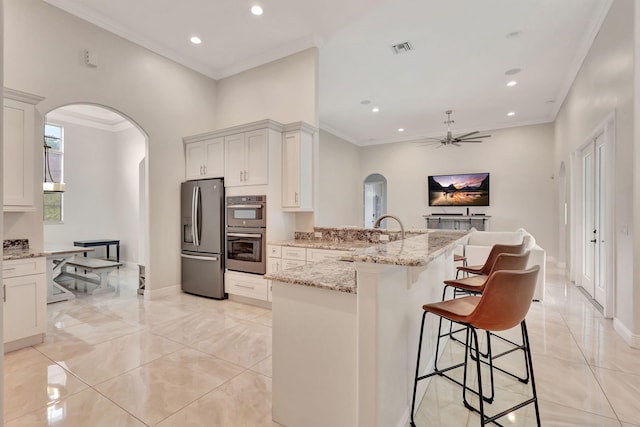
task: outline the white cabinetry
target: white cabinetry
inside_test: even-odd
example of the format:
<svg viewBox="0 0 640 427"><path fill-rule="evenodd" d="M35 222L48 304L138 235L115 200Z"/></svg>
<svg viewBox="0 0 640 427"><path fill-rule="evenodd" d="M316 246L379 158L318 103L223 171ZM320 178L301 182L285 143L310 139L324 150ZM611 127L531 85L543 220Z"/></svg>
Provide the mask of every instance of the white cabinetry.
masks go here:
<svg viewBox="0 0 640 427"><path fill-rule="evenodd" d="M225 141L226 158L225 165L225 186L264 185L268 184L268 138L266 129L263 129L244 133L226 136Z"/></svg>
<svg viewBox="0 0 640 427"><path fill-rule="evenodd" d="M4 127L3 135L4 139L3 148L3 212L22 212L35 210L34 177L36 162L41 168L42 157L37 150L42 150L43 138L36 138L37 133L41 137L42 131L36 133L35 113L35 104L45 99L38 96L10 89L4 88Z"/></svg>
<svg viewBox="0 0 640 427"><path fill-rule="evenodd" d="M349 254L349 251L343 250L316 249L307 249L306 254L306 259L307 263L313 263L322 261L329 258L338 258L343 255Z"/></svg>
<svg viewBox="0 0 640 427"><path fill-rule="evenodd" d="M282 209L288 211L313 211L313 136L315 128L302 122L284 125L282 153Z"/></svg>
<svg viewBox="0 0 640 427"><path fill-rule="evenodd" d="M3 261L3 288L4 310L4 342L6 351L12 351L22 347L33 345L43 341L43 335L46 330L46 298L45 257L39 257L16 260Z"/></svg>
<svg viewBox="0 0 640 427"><path fill-rule="evenodd" d="M185 157L186 163L185 167L187 180L192 180L212 178L220 178L224 176L224 162L225 158L224 153L224 137L219 137L200 140L196 137L192 138L186 138L183 140L185 144Z"/></svg>
<svg viewBox="0 0 640 427"><path fill-rule="evenodd" d="M225 274L225 291L230 294L261 300L268 300L268 284L262 275L257 275L228 271Z"/></svg>

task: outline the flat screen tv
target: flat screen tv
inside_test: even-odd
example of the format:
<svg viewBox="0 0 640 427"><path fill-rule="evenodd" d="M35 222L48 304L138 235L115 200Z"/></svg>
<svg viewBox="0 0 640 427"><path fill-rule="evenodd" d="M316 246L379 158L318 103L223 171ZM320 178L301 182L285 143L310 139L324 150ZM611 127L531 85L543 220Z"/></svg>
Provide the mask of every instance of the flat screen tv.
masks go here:
<svg viewBox="0 0 640 427"><path fill-rule="evenodd" d="M465 174L437 175L428 177L428 192L429 206L489 206L489 197L490 193L489 178L489 173L475 173L473 174Z"/></svg>

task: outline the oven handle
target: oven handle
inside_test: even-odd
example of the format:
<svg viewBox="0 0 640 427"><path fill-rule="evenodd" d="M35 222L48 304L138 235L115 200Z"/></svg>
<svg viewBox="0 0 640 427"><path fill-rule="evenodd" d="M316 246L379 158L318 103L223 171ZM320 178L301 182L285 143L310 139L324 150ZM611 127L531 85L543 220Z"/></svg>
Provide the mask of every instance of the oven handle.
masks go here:
<svg viewBox="0 0 640 427"><path fill-rule="evenodd" d="M234 237L242 237L257 238L261 238L262 236L262 234L256 233L227 233L227 236Z"/></svg>
<svg viewBox="0 0 640 427"><path fill-rule="evenodd" d="M228 208L251 208L262 209L263 207L263 205L227 205Z"/></svg>

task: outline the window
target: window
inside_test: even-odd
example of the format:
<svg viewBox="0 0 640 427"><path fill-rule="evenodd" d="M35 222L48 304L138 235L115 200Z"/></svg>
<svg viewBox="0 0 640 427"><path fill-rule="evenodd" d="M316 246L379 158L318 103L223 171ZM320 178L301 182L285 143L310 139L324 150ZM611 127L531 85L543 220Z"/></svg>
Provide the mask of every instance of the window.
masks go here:
<svg viewBox="0 0 640 427"><path fill-rule="evenodd" d="M45 144L50 147L45 153L44 166L45 175L44 180L48 182L63 182L63 127L57 125L45 124L44 135ZM43 216L45 222L62 222L63 218L63 193L45 193L43 203Z"/></svg>

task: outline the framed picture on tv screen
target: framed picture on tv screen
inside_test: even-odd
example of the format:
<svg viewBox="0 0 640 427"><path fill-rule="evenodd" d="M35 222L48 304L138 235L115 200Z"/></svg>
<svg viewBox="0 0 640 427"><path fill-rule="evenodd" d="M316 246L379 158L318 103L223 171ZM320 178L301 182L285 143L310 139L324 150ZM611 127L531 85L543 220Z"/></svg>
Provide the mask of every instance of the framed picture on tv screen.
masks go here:
<svg viewBox="0 0 640 427"><path fill-rule="evenodd" d="M469 174L434 175L428 177L428 194L429 206L489 206L490 196L489 173L475 173Z"/></svg>

